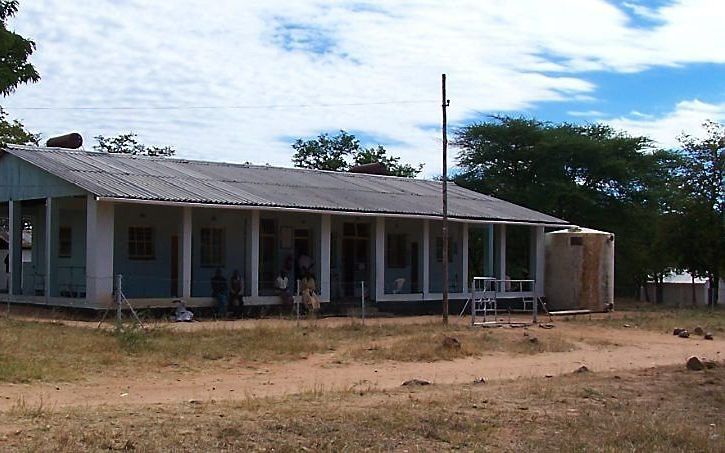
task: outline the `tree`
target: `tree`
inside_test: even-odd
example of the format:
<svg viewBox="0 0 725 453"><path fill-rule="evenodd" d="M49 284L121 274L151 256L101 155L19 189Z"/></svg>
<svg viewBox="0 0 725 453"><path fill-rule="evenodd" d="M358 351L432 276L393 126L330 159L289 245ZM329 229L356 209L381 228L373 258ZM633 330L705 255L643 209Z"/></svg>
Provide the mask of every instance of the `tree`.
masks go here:
<svg viewBox="0 0 725 453"><path fill-rule="evenodd" d="M325 133L321 134L315 139L306 140L298 139L291 145L295 152L292 158L295 167L334 171L347 171L353 166L374 163L384 164L389 174L397 176L412 178L418 175L424 166L420 164L417 168L408 164L400 164L400 157L389 156L386 149L380 145L369 148L362 147L358 139L353 135L341 130L338 135L332 136Z"/></svg>
<svg viewBox="0 0 725 453"><path fill-rule="evenodd" d="M39 74L28 60L35 49L35 43L9 30L7 21L18 12L18 0L0 0L0 92L4 96L11 94L20 84L33 82L37 82L40 78Z"/></svg>
<svg viewBox="0 0 725 453"><path fill-rule="evenodd" d="M7 144L38 145L40 134L31 133L26 129L22 123L17 120L9 120L6 112L0 106L0 147L3 147Z"/></svg>
<svg viewBox="0 0 725 453"><path fill-rule="evenodd" d="M685 133L680 137L682 165L681 170L683 195L680 210L680 223L677 231L687 231L688 235L679 244L680 256L687 269L695 276L708 278L710 282L710 304L717 304L719 280L725 269L725 125L710 121L703 124L706 133L704 138L696 138Z"/></svg>
<svg viewBox="0 0 725 453"><path fill-rule="evenodd" d="M154 146L147 146L141 143L137 140L138 136L134 133L128 133L108 138L102 135L93 137L98 141L98 145L94 145L94 149L101 152L123 154L163 157L169 157L174 155L176 150L169 146L160 147Z"/></svg>
<svg viewBox="0 0 725 453"><path fill-rule="evenodd" d="M664 274L674 264L669 256L655 253L651 240L656 234L667 191L660 183L667 180L665 164L673 157L668 151L643 152L651 148L651 141L644 137L635 137L616 131L609 126L597 124L590 125L554 124L527 118L494 117L489 121L468 125L455 132L453 144L461 149L457 157L461 172L453 179L462 186L565 219L575 224L614 232L617 236L617 283L620 291L626 289L632 292L650 276Z"/></svg>

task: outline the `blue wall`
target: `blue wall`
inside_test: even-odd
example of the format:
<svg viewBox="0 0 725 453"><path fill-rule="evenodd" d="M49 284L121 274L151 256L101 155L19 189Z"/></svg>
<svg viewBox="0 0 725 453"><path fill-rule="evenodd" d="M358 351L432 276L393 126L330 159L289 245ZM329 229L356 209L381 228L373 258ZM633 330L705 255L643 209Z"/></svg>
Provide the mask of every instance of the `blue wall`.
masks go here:
<svg viewBox="0 0 725 453"><path fill-rule="evenodd" d="M50 196L61 197L86 194L86 192L54 176L7 153L2 153L0 159L0 202L6 202L10 200L25 200L43 198Z"/></svg>

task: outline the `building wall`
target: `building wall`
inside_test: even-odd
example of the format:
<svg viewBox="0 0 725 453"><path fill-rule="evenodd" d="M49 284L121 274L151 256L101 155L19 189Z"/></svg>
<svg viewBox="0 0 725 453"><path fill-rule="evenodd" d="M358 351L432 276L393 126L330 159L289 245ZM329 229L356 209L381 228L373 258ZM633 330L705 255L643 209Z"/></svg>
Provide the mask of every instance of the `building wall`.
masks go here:
<svg viewBox="0 0 725 453"><path fill-rule="evenodd" d="M448 272L449 276L449 293L462 292L463 288L463 263L462 238L463 224L456 222L449 222L448 232L451 246L450 247ZM442 241L442 222L430 221L430 292L435 293L442 293L443 261L439 260L440 256L439 237Z"/></svg>
<svg viewBox="0 0 725 453"><path fill-rule="evenodd" d="M270 211L260 211L260 223L266 220L274 221L276 232L276 250L274 254L274 264L270 279L263 275L263 269L260 261L260 274L259 280L260 284L260 295L272 295L276 294L273 286L275 277L283 267L287 272L291 291L296 291L296 280L303 278L299 271L299 254L295 251L296 230L309 230L310 253L308 255L312 260L313 264L311 272L317 283L319 293L320 275L320 226L321 218L320 214L285 213ZM263 258L263 247L260 241L260 260Z"/></svg>
<svg viewBox="0 0 725 453"><path fill-rule="evenodd" d="M663 283L663 299L662 303L666 305L686 307L691 306L692 302L692 285L689 283ZM695 289L697 306L702 306L707 304L707 293L708 283L695 283ZM656 291L654 283L648 283L646 290L648 291L650 300L654 302ZM646 297L644 293L645 288L642 288L640 294L640 300L645 301Z"/></svg>
<svg viewBox="0 0 725 453"><path fill-rule="evenodd" d="M399 294L423 293L423 220L412 220L387 218L385 228L385 254L385 283L384 290L386 294L398 293ZM403 235L405 239L404 244L404 267L392 267L389 254L391 253L390 242L392 235ZM417 259L417 266L415 270L418 278L417 288L413 288L413 265ZM414 243L417 247L418 251L414 258L413 254ZM404 284L400 287L395 284L397 279Z"/></svg>
<svg viewBox="0 0 725 453"><path fill-rule="evenodd" d="M53 200L51 218L52 227L51 240L51 271L56 271L51 273L51 297L83 297L85 293L86 279L86 204L83 198L58 198ZM71 228L71 252L69 256L59 256L59 236L61 227ZM38 239L44 243L46 235L40 234Z"/></svg>
<svg viewBox="0 0 725 453"><path fill-rule="evenodd" d="M116 204L114 218L114 247L113 256L114 260L113 273L123 275L123 292L127 298L170 298L175 296L172 289L171 252L171 245L172 235L181 238L182 208L135 204ZM154 254L153 259L130 259L129 254L129 227L152 227L153 231ZM181 250L181 239L179 239L179 250Z"/></svg>
<svg viewBox="0 0 725 453"><path fill-rule="evenodd" d="M248 256L247 227L250 217L249 211L206 208L195 208L192 212L192 297L211 297L211 280L217 268L221 269L227 280L231 278L233 271L238 270L246 282L250 281L248 265ZM224 251L223 262L218 265L202 265L201 252L201 231L205 228L222 229ZM250 295L249 285L245 283L245 294Z"/></svg>
<svg viewBox="0 0 725 453"><path fill-rule="evenodd" d="M375 294L375 265L376 261L375 248L375 217L364 217L332 215L331 220L331 297L333 301L351 297L359 300L362 291L361 282L365 284L366 296L372 298ZM343 248L344 236L344 227L345 223L350 223L367 225L368 230L367 267L360 262L354 272L353 282L345 278Z"/></svg>
<svg viewBox="0 0 725 453"><path fill-rule="evenodd" d="M9 154L2 154L0 158L0 182L0 201L17 200L43 199L51 195L55 197L62 197L80 195L86 195L84 191L56 177Z"/></svg>

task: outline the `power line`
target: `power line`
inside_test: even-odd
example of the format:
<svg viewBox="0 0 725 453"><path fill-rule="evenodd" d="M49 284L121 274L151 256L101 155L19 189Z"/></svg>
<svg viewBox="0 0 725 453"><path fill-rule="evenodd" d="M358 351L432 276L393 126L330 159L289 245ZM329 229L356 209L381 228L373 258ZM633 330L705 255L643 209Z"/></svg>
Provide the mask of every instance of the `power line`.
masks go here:
<svg viewBox="0 0 725 453"><path fill-rule="evenodd" d="M65 106L45 106L29 107L25 106L15 107L7 107L16 110L81 110L215 110L227 109L244 110L267 109L302 108L327 107L358 106L395 105L422 104L434 103L438 101L428 100L411 101L401 100L393 100L389 101L365 102L335 103L299 104L278 104L256 105L192 105L186 106L182 105L172 106L77 106L73 107Z"/></svg>

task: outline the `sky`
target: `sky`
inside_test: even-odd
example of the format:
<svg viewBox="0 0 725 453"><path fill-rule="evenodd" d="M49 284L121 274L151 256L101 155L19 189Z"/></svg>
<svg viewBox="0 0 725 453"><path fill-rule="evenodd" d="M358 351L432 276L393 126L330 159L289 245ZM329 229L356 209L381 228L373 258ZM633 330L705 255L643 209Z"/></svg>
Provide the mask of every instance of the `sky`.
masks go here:
<svg viewBox="0 0 725 453"><path fill-rule="evenodd" d="M38 48L30 59L42 76L41 82L23 86L0 103L9 113L45 138L73 131L83 134L86 149L91 149L96 135L110 136L132 131L147 145L172 145L183 158L291 166L292 142L343 129L356 135L366 145L382 144L405 161L425 164L423 177L441 174L441 73L447 73L450 130L498 115L521 115L547 121L583 123L604 122L629 133L649 136L661 147L676 147L679 134L700 135L703 120L725 121L725 0L625 0L492 0L310 1L76 0L21 0L19 15L10 20L10 28L36 42ZM450 149L450 165L455 165L456 149Z"/></svg>

